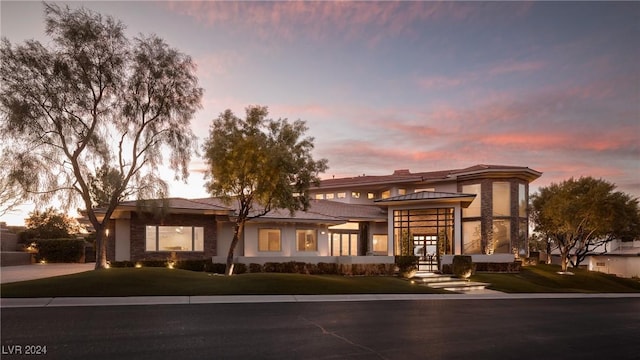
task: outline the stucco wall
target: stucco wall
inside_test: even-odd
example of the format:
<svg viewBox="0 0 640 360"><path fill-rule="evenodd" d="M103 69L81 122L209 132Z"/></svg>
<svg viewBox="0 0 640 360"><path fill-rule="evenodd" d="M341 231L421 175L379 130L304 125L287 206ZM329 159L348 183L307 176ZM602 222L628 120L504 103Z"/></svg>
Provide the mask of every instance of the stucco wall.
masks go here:
<svg viewBox="0 0 640 360"><path fill-rule="evenodd" d="M314 224L303 224L260 222L246 223L244 234L244 256L251 257L267 256L268 257L285 257L296 256L300 257L329 256L329 239L327 226ZM263 228L266 229L281 229L281 251L271 251L267 252L258 250L258 231ZM305 230L315 230L318 244L316 251L297 251L296 244L296 229Z"/></svg>

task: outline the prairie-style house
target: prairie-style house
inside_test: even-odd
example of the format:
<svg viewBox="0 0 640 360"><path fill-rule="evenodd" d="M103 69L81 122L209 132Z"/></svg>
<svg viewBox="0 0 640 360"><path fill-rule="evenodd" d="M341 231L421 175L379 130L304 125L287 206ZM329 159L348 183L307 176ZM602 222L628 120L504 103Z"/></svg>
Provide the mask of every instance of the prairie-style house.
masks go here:
<svg viewBox="0 0 640 360"><path fill-rule="evenodd" d="M236 262L244 264L287 261L338 263L342 264L393 263L395 255L419 255L421 270L434 271L444 264L449 264L454 254L471 254L475 262L513 262L515 258L528 256L528 205L529 184L541 176L540 172L521 166L477 165L462 169L425 172L398 170L383 176L362 176L328 179L311 189L311 205L309 209L290 214L288 210L277 210L248 222L235 252ZM121 203L113 215L108 240L108 260L113 261L165 260L171 256L181 259L211 259L215 262L225 262L233 232L234 204L226 204L215 198L191 199L169 198L160 205L145 207L134 201Z"/></svg>

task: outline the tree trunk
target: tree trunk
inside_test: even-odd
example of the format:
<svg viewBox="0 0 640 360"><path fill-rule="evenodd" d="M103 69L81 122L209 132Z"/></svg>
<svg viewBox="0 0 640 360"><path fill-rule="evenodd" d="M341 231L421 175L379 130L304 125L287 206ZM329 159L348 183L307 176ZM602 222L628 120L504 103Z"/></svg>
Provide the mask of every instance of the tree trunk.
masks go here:
<svg viewBox="0 0 640 360"><path fill-rule="evenodd" d="M569 258L569 251L565 251L564 249L562 250L561 251L561 270L562 272L566 272L568 268Z"/></svg>
<svg viewBox="0 0 640 360"><path fill-rule="evenodd" d="M108 237L105 233L105 226L97 226L96 229L96 240L95 245L96 257L95 270L107 268L107 255L106 253Z"/></svg>
<svg viewBox="0 0 640 360"><path fill-rule="evenodd" d="M229 249L227 257L225 273L228 277L233 274L234 260L234 252L237 245L239 241L244 225L244 220L238 220L235 225L234 231L234 235L231 243Z"/></svg>

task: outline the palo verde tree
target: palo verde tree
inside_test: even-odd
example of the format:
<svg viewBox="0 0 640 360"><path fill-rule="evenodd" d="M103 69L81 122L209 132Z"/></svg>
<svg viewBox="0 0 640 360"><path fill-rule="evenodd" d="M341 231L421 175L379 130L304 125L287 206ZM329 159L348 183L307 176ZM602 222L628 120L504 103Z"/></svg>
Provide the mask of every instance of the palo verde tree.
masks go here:
<svg viewBox="0 0 640 360"><path fill-rule="evenodd" d="M291 212L301 209L307 209L309 202L309 187L319 181L318 174L327 170L327 159L313 160L311 153L314 146L312 137L304 137L307 127L305 122L300 120L291 123L284 119L275 120L267 119L268 107L250 106L246 108L246 119L239 119L231 110L227 110L214 120L210 128L210 133L204 144L205 160L208 167L206 188L213 196L219 197L227 203L237 202L236 217L233 236L228 253L225 273L230 276L233 272L233 261L235 248L243 232L246 221L265 215L274 209L287 209Z"/></svg>
<svg viewBox="0 0 640 360"><path fill-rule="evenodd" d="M590 177L582 177L577 180L572 178L561 183L542 188L532 196L532 217L536 230L549 239L560 251L562 271L566 271L569 263L575 268L593 251L615 239L626 241L632 240L640 235L640 210L638 206L638 200L625 193L614 191L615 185L603 180Z"/></svg>
<svg viewBox="0 0 640 360"><path fill-rule="evenodd" d="M168 164L178 178L187 178L187 165L195 148L195 136L190 127L191 119L200 106L203 90L198 87L194 63L190 57L169 46L155 35L126 38L124 25L111 17L106 17L85 9L73 9L44 4L46 32L52 39L46 46L33 40L14 46L4 38L1 47L0 126L3 136L4 147L14 163L7 176L18 181L24 191L42 204L57 196L67 208L79 200L86 210L86 215L96 231L97 269L106 267L106 245L104 233L119 202L126 198L164 197L167 184L158 176L160 164Z"/></svg>

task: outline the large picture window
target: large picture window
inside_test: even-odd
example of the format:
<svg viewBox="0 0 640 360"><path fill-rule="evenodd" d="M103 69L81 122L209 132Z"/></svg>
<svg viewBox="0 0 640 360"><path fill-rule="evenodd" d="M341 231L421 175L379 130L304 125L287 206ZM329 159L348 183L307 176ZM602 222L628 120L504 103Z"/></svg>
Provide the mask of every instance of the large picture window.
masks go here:
<svg viewBox="0 0 640 360"><path fill-rule="evenodd" d="M316 230L296 230L297 248L298 251L317 251L317 241Z"/></svg>
<svg viewBox="0 0 640 360"><path fill-rule="evenodd" d="M385 235L373 235L373 253L376 255L387 255L388 251L388 235L384 234Z"/></svg>
<svg viewBox="0 0 640 360"><path fill-rule="evenodd" d="M466 218L469 217L481 217L481 184L472 184L470 185L462 185L462 192L466 194L475 194L477 195L471 203L469 207L462 209L462 216Z"/></svg>
<svg viewBox="0 0 640 360"><path fill-rule="evenodd" d="M277 252L281 251L281 233L280 229L259 229L258 240L258 250L262 252Z"/></svg>
<svg viewBox="0 0 640 360"><path fill-rule="evenodd" d="M199 252L204 251L204 227L178 226L146 226L145 247L145 251L155 251L178 252L190 251Z"/></svg>
<svg viewBox="0 0 640 360"><path fill-rule="evenodd" d="M511 204L510 187L510 183L506 182L493 182L493 216L511 216Z"/></svg>
<svg viewBox="0 0 640 360"><path fill-rule="evenodd" d="M481 231L481 221L467 221L463 223L463 245L462 254L468 255L469 254L482 254L481 238L482 240Z"/></svg>

